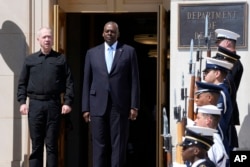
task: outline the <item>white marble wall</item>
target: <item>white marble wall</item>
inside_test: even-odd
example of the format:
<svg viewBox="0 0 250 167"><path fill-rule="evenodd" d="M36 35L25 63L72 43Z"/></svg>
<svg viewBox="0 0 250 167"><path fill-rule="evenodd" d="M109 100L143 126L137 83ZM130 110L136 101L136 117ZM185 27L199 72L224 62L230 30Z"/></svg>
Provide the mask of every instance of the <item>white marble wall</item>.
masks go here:
<svg viewBox="0 0 250 167"><path fill-rule="evenodd" d="M189 50L181 51L183 50L178 50L178 7L179 3L199 3L197 4L204 3L214 2L216 1L210 1L198 0L194 1L176 0L172 0L171 3L171 46L171 60L170 64L171 72L170 80L171 80L170 91L171 89L170 95L171 99L170 103L170 107L173 108L174 106L174 91L176 89L177 98L180 105L184 106L183 102L181 102L180 97L180 92L178 92L181 87L181 76L184 71L185 82L185 86L189 89L190 79L190 75L186 72L188 68L188 64L190 56ZM240 149L246 149L250 150L250 143L249 132L248 128L250 127L250 100L249 96L250 92L250 88L248 87L250 84L250 80L249 76L250 68L249 64L250 62L250 50L249 52L250 44L249 40L250 36L249 29L250 25L248 21L248 36L246 37L248 40L248 45L247 49L238 49L237 53L241 56L241 61L244 67L244 71L239 89L238 91L237 98L240 114L240 118L241 126L238 126L237 129L238 132ZM177 137L176 128L176 121L171 121L171 133L173 136L173 145L176 146L176 135ZM250 0L240 1L243 2L247 2L249 7ZM175 120L172 113L170 120ZM228 0L227 3L236 2L232 0ZM172 155L175 157L175 146ZM217 0L216 2L226 2L223 0ZM214 55L216 51L212 50L212 55ZM203 56L207 53L203 52ZM248 20L249 18L249 12L248 14Z"/></svg>
<svg viewBox="0 0 250 167"><path fill-rule="evenodd" d="M19 112L19 104L16 100L17 84L21 67L24 59L26 55L34 50L39 49L39 46L34 42L36 42L34 34L38 29L38 27L45 25L49 25L49 0L35 0L31 1L27 0L11 0L13 1L0 0L1 7L0 14L0 66L0 104L1 108L0 115L0 129L1 133L0 140L0 167L19 167L23 164L27 166L25 161L27 153L29 149L28 144L29 140L27 128L27 116L21 116Z"/></svg>
<svg viewBox="0 0 250 167"><path fill-rule="evenodd" d="M35 34L38 29L43 26L48 26L52 24L53 15L51 5L57 0L13 0L9 1L5 0L0 0L1 7L0 14L0 82L0 104L1 108L0 115L0 129L1 133L0 140L0 167L20 167L22 164L26 166L26 156L29 151L29 140L27 128L27 116L21 116L19 113L19 105L16 100L16 89L20 71L24 57L29 53L39 49L38 43L36 41ZM188 67L189 52L178 50L178 41L178 3L198 3L215 2L215 1L208 1L198 0L194 1L180 0L171 0L171 7L171 61L170 65L171 71L171 92L170 96L174 98L174 89L177 89L177 94L181 94L178 91L181 87L181 75ZM250 71L250 66L247 65L250 61L250 42L248 42L248 49L240 50L238 52L241 57L242 62L244 66L244 72L238 94L238 103L241 114L240 115L241 124L238 128L240 147L250 149L250 145L249 130L246 129L250 126L250 115L249 117L250 107L249 89L250 81L248 74ZM173 145L175 145L176 137L176 122L171 114L171 133L173 137ZM185 87L189 87L189 75L185 73ZM173 108L174 101L170 97L171 108ZM218 2L225 2L224 0L215 0ZM235 2L234 0L228 0L227 2ZM250 0L245 0L249 4ZM250 22L248 22L248 27L250 27ZM250 38L249 32L247 39ZM174 156L175 150L174 149L173 154Z"/></svg>

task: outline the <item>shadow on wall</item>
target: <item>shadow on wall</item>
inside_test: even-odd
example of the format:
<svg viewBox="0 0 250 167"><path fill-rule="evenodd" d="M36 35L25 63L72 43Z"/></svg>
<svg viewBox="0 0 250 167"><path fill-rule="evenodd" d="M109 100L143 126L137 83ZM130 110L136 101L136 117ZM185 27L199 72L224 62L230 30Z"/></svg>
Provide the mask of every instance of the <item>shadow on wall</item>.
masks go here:
<svg viewBox="0 0 250 167"><path fill-rule="evenodd" d="M12 161L12 165L10 166L18 166L20 165L20 161L23 159L21 154L22 150L22 143L21 139L22 131L21 133L22 128L21 127L21 116L19 112L19 104L16 99L17 89L17 85L19 76L23 63L24 59L28 52L28 47L26 43L25 36L24 34L18 25L11 21L6 20L3 24L0 30L0 53L3 58L3 59L13 73L14 75L13 79L14 82L10 84L9 80L2 80L2 85L6 85L11 84L9 85L12 86L13 84L14 89L13 99L10 99L12 96L2 98L0 99L6 100L1 103L4 104L9 104L8 100L13 100L13 111L1 111L4 112L13 112L13 129L8 130L13 132L13 143L11 144L13 148L12 152L13 154ZM3 75L8 76L9 74L5 75L2 70L1 75ZM7 144L5 143L0 143L0 147L3 148L5 147L1 147L1 144ZM8 126L4 127L8 128ZM21 165L24 166L24 164Z"/></svg>
<svg viewBox="0 0 250 167"><path fill-rule="evenodd" d="M239 149L242 150L250 150L250 137L249 139L250 134L249 130L250 124L250 104L248 104L248 113L245 117L241 125L241 126L238 137L239 139Z"/></svg>

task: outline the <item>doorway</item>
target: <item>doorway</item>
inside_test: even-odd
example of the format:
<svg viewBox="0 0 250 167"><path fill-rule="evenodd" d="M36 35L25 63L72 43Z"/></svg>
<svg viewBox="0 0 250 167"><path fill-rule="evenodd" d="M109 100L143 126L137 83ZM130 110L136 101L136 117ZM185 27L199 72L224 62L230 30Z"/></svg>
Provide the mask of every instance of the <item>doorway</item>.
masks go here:
<svg viewBox="0 0 250 167"><path fill-rule="evenodd" d="M72 113L69 116L66 126L65 151L65 167L73 167L91 166L91 140L89 136L88 125L83 121L81 111L81 99L84 61L85 55L88 49L97 45L103 43L102 33L104 24L109 21L114 21L118 23L120 31L119 41L133 46L136 50L138 58L141 92L141 107L140 107L138 119L130 124L130 133L127 154L127 167L133 167L137 166L152 167L156 167L156 112L155 114L156 97L157 57L149 57L149 51L158 49L156 45L141 44L134 40L134 36L140 34L157 34L157 13L138 13L96 14L70 13L66 15L66 40L66 55L73 74L75 85L75 100Z"/></svg>

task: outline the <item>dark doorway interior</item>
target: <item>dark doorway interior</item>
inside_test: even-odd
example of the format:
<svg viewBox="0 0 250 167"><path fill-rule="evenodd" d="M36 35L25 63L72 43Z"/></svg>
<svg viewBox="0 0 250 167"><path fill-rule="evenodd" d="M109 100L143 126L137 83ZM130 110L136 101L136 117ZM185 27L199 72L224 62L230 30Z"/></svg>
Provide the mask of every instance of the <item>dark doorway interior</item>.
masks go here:
<svg viewBox="0 0 250 167"><path fill-rule="evenodd" d="M138 59L140 72L141 92L141 107L139 111L139 115L137 121L131 122L128 149L128 162L127 167L141 166L148 167L155 167L156 162L156 125L154 109L156 102L156 58L149 57L148 53L150 49L156 49L156 45L147 45L138 43L134 41L134 36L137 34L157 34L157 13L137 13L115 14L91 14L71 13L67 15L67 35L66 37L67 41L66 54L73 73L75 84L75 92L76 96L73 111L70 115L66 125L67 129L66 134L65 151L65 167L76 167L91 166L91 146L88 129L88 124L84 123L81 112L81 99L83 72L85 54L88 49L103 42L102 33L104 24L108 21L115 21L118 23L120 30L120 37L118 40L124 43L131 45L136 48Z"/></svg>

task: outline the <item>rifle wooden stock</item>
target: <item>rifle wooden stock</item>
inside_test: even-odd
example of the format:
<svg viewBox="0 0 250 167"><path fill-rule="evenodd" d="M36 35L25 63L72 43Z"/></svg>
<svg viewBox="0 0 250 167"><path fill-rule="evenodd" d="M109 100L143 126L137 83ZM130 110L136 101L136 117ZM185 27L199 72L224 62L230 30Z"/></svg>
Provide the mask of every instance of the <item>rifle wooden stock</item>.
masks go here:
<svg viewBox="0 0 250 167"><path fill-rule="evenodd" d="M193 75L191 76L190 87L190 92L188 104L189 104L188 107L188 118L192 120L194 120L195 116L194 118L194 93L195 89L194 91L195 87L195 76Z"/></svg>
<svg viewBox="0 0 250 167"><path fill-rule="evenodd" d="M185 117L186 118L182 118L181 125L182 123L182 138L185 134L185 131L187 123L187 118Z"/></svg>
<svg viewBox="0 0 250 167"><path fill-rule="evenodd" d="M164 167L172 167L172 137L169 133L168 135L163 135L164 148L163 151L164 151L163 153Z"/></svg>
<svg viewBox="0 0 250 167"><path fill-rule="evenodd" d="M182 148L179 144L182 142L182 138L184 134L183 133L184 131L182 122L177 122L177 139L176 154L176 162L180 164L183 164L182 153Z"/></svg>
<svg viewBox="0 0 250 167"><path fill-rule="evenodd" d="M172 152L171 151L167 151L166 153L165 151L165 155L166 167L171 167L172 165Z"/></svg>
<svg viewBox="0 0 250 167"><path fill-rule="evenodd" d="M208 49L207 52L207 57L211 57L211 49Z"/></svg>
<svg viewBox="0 0 250 167"><path fill-rule="evenodd" d="M169 134L165 135L167 134L164 134L162 135L163 139L163 162L164 167L172 167L172 136Z"/></svg>

